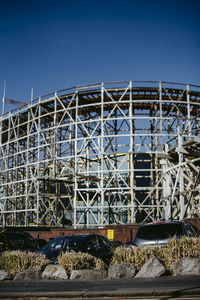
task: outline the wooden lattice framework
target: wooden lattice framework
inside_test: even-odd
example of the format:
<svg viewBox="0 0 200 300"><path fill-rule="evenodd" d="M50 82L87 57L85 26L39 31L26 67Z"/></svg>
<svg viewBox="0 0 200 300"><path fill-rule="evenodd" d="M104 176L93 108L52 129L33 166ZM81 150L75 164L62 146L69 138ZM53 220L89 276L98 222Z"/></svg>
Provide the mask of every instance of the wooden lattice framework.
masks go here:
<svg viewBox="0 0 200 300"><path fill-rule="evenodd" d="M199 145L200 127L200 87L196 86L163 82L147 82L125 81L119 82L90 84L56 92L39 98L32 101L23 107L3 115L0 122L1 133L0 138L0 176L1 180L0 221L3 226L22 226L35 225L56 226L61 225L64 216L68 223L72 223L76 227L83 227L102 226L113 223L120 224L135 223L173 218L180 219L187 217L199 217L200 164L200 149Z"/></svg>

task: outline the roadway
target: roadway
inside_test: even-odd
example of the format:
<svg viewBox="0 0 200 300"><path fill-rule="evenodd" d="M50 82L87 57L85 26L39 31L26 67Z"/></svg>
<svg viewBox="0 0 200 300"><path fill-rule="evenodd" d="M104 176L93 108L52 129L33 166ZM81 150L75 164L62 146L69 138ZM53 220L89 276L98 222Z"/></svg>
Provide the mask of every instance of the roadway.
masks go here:
<svg viewBox="0 0 200 300"><path fill-rule="evenodd" d="M69 299L90 299L90 300L118 298L123 299L171 299L200 299L200 276L180 276L174 277L168 276L170 277L162 277L151 279L127 279L90 281L68 280L58 281L54 280L10 281L0 281L0 299L11 300L15 299L26 300Z"/></svg>

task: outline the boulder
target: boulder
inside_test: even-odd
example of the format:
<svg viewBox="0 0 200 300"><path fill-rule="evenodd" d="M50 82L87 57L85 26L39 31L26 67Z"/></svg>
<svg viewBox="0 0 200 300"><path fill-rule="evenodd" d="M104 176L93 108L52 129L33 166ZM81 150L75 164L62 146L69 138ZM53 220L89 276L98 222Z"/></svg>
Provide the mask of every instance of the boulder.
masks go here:
<svg viewBox="0 0 200 300"><path fill-rule="evenodd" d="M106 270L88 269L84 269L82 270L73 270L70 277L71 280L102 280L107 279L107 274Z"/></svg>
<svg viewBox="0 0 200 300"><path fill-rule="evenodd" d="M51 264L47 265L42 274L42 278L45 279L66 279L64 280L68 279L68 276L65 269L62 265L56 265Z"/></svg>
<svg viewBox="0 0 200 300"><path fill-rule="evenodd" d="M200 258L197 258L185 257L180 259L179 260L179 261L172 266L172 268L174 275L200 275Z"/></svg>
<svg viewBox="0 0 200 300"><path fill-rule="evenodd" d="M140 270L136 275L135 278L151 278L158 277L162 275L166 272L166 270L164 266L156 257L152 257L144 264Z"/></svg>
<svg viewBox="0 0 200 300"><path fill-rule="evenodd" d="M14 278L14 280L38 280L42 279L41 273L42 273L40 269L26 269L28 270L23 270L23 271L18 273Z"/></svg>
<svg viewBox="0 0 200 300"><path fill-rule="evenodd" d="M108 272L108 278L111 279L128 278L132 278L134 277L136 273L136 269L134 265L130 263L122 263L120 264L114 264L109 267Z"/></svg>
<svg viewBox="0 0 200 300"><path fill-rule="evenodd" d="M10 280L11 279L11 275L7 272L3 270L0 270L0 281L6 280Z"/></svg>

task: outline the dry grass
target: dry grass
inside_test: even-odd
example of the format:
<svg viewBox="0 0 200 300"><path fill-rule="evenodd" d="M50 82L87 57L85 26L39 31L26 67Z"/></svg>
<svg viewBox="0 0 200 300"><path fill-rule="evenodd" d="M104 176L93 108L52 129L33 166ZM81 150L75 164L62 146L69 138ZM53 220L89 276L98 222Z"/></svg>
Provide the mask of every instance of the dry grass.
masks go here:
<svg viewBox="0 0 200 300"><path fill-rule="evenodd" d="M165 265L168 270L170 270L173 264L183 257L200 257L200 238L189 238L185 237L178 240L174 238L169 242L167 248L155 247L145 247L123 248L116 248L111 264L128 263L133 263L138 271L146 261L151 257L155 256ZM24 270L32 268L38 268L42 270L50 261L43 255L30 252L14 251L6 251L1 254L0 259L0 268L8 272L13 276ZM71 251L71 252L62 253L58 258L58 262L65 268L69 276L73 270L88 269L105 269L107 268L104 262L100 259L86 253L76 252Z"/></svg>
<svg viewBox="0 0 200 300"><path fill-rule="evenodd" d="M149 258L154 256L158 258L159 260L163 262L167 269L170 269L172 265L176 262L182 257L200 257L200 238L192 238L184 237L180 239L173 238L169 243L167 247L163 248L159 247L147 247L149 246L144 247L124 248L117 248L112 259L111 264L124 263L126 262L134 264L138 271L142 266Z"/></svg>
<svg viewBox="0 0 200 300"><path fill-rule="evenodd" d="M63 266L68 274L69 275L71 274L72 270L91 269L105 269L106 267L103 261L89 254L85 253L70 251L70 252L61 253L61 254L58 258L58 262Z"/></svg>
<svg viewBox="0 0 200 300"><path fill-rule="evenodd" d="M0 269L2 269L8 272L12 275L14 276L18 273L24 270L32 268L38 268L42 270L49 262L50 261L44 257L46 256L43 255L30 252L25 252L17 250L15 251L7 251L2 253L0 257Z"/></svg>

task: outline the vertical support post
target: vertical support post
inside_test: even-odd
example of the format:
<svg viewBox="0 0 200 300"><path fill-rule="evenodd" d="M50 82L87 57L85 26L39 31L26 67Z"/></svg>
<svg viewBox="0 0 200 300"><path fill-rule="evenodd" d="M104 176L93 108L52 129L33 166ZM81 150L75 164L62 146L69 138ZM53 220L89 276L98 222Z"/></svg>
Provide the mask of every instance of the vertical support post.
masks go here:
<svg viewBox="0 0 200 300"><path fill-rule="evenodd" d="M53 156L52 154L53 160L53 179L56 180L57 173L57 136L57 92L55 92L54 99L54 109L53 126ZM59 190L58 184L60 184L56 181L55 182L55 202L53 212L55 220L55 224L57 225L58 219L58 188Z"/></svg>
<svg viewBox="0 0 200 300"><path fill-rule="evenodd" d="M160 128L159 132L160 138L160 145L163 145L163 123L162 108L162 83L160 80L159 85L159 101L160 117ZM164 150L163 148L162 150Z"/></svg>
<svg viewBox="0 0 200 300"><path fill-rule="evenodd" d="M133 152L134 148L133 139L133 112L132 93L132 81L130 81L130 100L129 98L130 103L129 107L130 129L130 141L129 158L129 162L128 166L129 170L129 176L130 180L129 184L130 192L130 203L127 204L131 206L129 207L128 208L128 222L133 223L135 222L135 218L134 211L135 213L134 200L134 179L133 160ZM129 213L129 209L130 211L130 216Z"/></svg>
<svg viewBox="0 0 200 300"><path fill-rule="evenodd" d="M104 138L104 85L102 82L101 89L101 143L100 150L101 168L101 216L100 225L103 225L104 219L104 171L103 173L104 167L104 144L103 146Z"/></svg>
<svg viewBox="0 0 200 300"><path fill-rule="evenodd" d="M30 146L30 111L28 106L28 113L27 111L28 116L27 129L27 148L26 150L27 154L26 171L26 202L25 207L26 205L25 222L25 226L29 225L28 224L28 211L27 213L28 208L29 192L29 176L30 160L29 162L30 156L29 152Z"/></svg>
<svg viewBox="0 0 200 300"><path fill-rule="evenodd" d="M77 199L78 185L77 170L77 166L78 166L77 162L78 158L77 153L78 149L78 140L77 142L78 136L78 101L78 89L77 87L75 94L76 93L75 111L75 140L74 151L75 151L74 155L75 159L74 166L74 183L75 187L74 196L74 228L77 228Z"/></svg>
<svg viewBox="0 0 200 300"><path fill-rule="evenodd" d="M183 167L182 162L183 164L183 156L182 141L182 137L180 134L178 137L178 148L179 166L179 178L180 182L179 184L180 200L179 198L180 206L180 219L181 221L184 217L184 194L183 196L184 188L184 177Z"/></svg>
<svg viewBox="0 0 200 300"><path fill-rule="evenodd" d="M190 91L189 84L186 85L187 97L187 119L188 125L187 123L188 127L187 125L188 129L188 135L190 138L192 134L191 131L191 121L190 106Z"/></svg>
<svg viewBox="0 0 200 300"><path fill-rule="evenodd" d="M88 180L90 179L87 179L86 184L87 191L86 196L87 209L86 214L86 226L89 227L89 222L90 224L89 220L90 216L89 208L90 210L90 200L89 185ZM90 159L89 155L90 157L89 150L89 146L86 141L85 150L86 166L86 175L88 176L90 175L89 170L89 166L90 162L89 157ZM90 125L88 121L88 131L90 135Z"/></svg>
<svg viewBox="0 0 200 300"><path fill-rule="evenodd" d="M101 162L100 160L100 164L98 160L97 175L98 173L97 177L100 178L100 181L98 183L98 192L97 209L97 216L98 224L102 223L101 222L101 189L102 191L101 187ZM100 158L101 146L101 128L100 130L100 134L98 136L98 150L99 156ZM101 126L101 122L99 118L99 126Z"/></svg>
<svg viewBox="0 0 200 300"><path fill-rule="evenodd" d="M4 81L4 89L3 93L2 106L2 115L4 115L5 105L6 89L6 81Z"/></svg>
<svg viewBox="0 0 200 300"><path fill-rule="evenodd" d="M158 183L160 174L159 167L158 152L161 151L167 150L162 148L164 144L163 141L163 113L162 109L163 105L162 100L162 83L160 80L159 85L159 137L157 141L156 150L155 163L156 171L156 183L157 181ZM156 215L157 221L160 217L160 201L159 188L157 185L156 194ZM158 128L158 122L156 127Z"/></svg>
<svg viewBox="0 0 200 300"><path fill-rule="evenodd" d="M168 208L169 210L168 204L166 200L166 163L165 159L161 159L160 162L160 164L162 168L162 173L163 179L162 186L163 196L162 194L163 199L163 203L165 203L164 218L165 220L169 220L169 213Z"/></svg>
<svg viewBox="0 0 200 300"><path fill-rule="evenodd" d="M41 128L41 97L39 97L39 101L38 106L39 104L38 111L38 131L37 129L38 135L38 160L37 164L38 162L37 171L37 175L39 175L40 169L40 146L41 142L40 144ZM39 224L39 216L40 200L40 183L38 179L36 184L37 186L37 192L36 190L37 196L37 217L36 222L38 226Z"/></svg>
<svg viewBox="0 0 200 300"><path fill-rule="evenodd" d="M0 140L1 154L2 152L2 142L3 122L4 109L5 105L6 88L6 80L4 83L4 88L2 102L2 110L1 114L2 112L0 123L1 121L0 128ZM5 214L4 212L3 215L3 228L6 225ZM5 203L3 205L3 211L5 208ZM4 193L4 189L3 187L3 191ZM5 202L5 200L3 201Z"/></svg>
<svg viewBox="0 0 200 300"><path fill-rule="evenodd" d="M160 163L162 167L163 179L163 197L165 205L165 217L164 215L165 220L170 220L172 217L172 202L171 195L170 180L170 176L167 171L167 160L168 148L168 144L165 144L165 152L166 158L161 160Z"/></svg>
<svg viewBox="0 0 200 300"><path fill-rule="evenodd" d="M5 85L4 87L4 91L2 101L2 115L0 119L0 158L2 163L2 160L5 160L3 153L3 142L2 144L3 140L2 138L3 132L3 110L5 95ZM3 195L3 197L2 197L4 200L2 200L4 203L1 202L1 211L3 212L2 214L2 224L4 228L5 225L5 213L2 211L4 211L5 207L4 209L5 204L4 191L5 189L4 184L2 189ZM4 179L3 182L1 183L4 183Z"/></svg>
<svg viewBox="0 0 200 300"><path fill-rule="evenodd" d="M32 86L31 91L31 103L33 100L34 90Z"/></svg>

